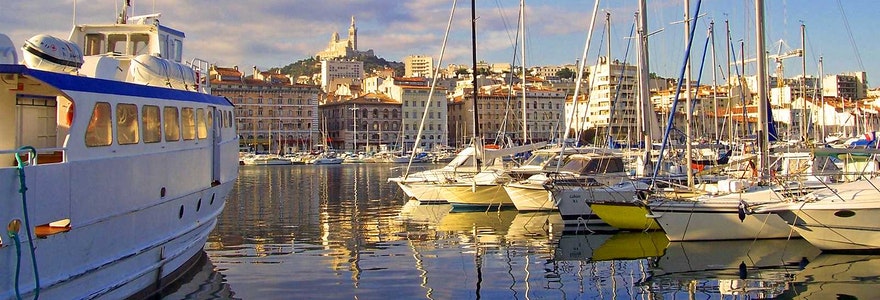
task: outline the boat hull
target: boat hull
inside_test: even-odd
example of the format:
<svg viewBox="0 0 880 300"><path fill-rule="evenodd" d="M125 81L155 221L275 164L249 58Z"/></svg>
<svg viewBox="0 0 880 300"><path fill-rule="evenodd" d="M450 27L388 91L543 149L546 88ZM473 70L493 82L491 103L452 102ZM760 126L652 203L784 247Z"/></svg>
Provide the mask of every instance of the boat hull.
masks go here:
<svg viewBox="0 0 880 300"><path fill-rule="evenodd" d="M740 220L739 201L716 201L711 203L707 202L682 200L668 200L651 204L650 209L654 217L667 235L670 241L728 240L766 238L786 238L798 236L783 219L776 215L770 214L757 214L743 215L744 219Z"/></svg>
<svg viewBox="0 0 880 300"><path fill-rule="evenodd" d="M406 195L422 202L440 202L444 201L456 206L476 206L480 207L491 206L513 206L513 203L501 184L482 185L480 184L456 183L408 182L397 182Z"/></svg>
<svg viewBox="0 0 880 300"><path fill-rule="evenodd" d="M522 211L547 211L558 210L553 200L552 193L541 185L531 184L523 184L511 183L504 186L504 189L510 198L517 210Z"/></svg>
<svg viewBox="0 0 880 300"><path fill-rule="evenodd" d="M880 216L880 208L862 209L851 208L837 209L829 208L827 209L794 209L777 213L781 218L787 222L805 239L820 249L828 251L861 250L875 250L880 249L880 230L875 226L868 226L864 224L875 224ZM847 216L851 211L853 216Z"/></svg>
<svg viewBox="0 0 880 300"><path fill-rule="evenodd" d="M102 298L115 299L124 298L141 291L152 290L162 285L162 279L171 276L190 259L201 251L225 204L226 197L231 189L233 181L165 199L157 199L149 205L122 213L81 223L76 222L79 218L72 217L70 231L33 239L40 280L40 296L50 299L71 298ZM34 272L30 266L31 256L27 249L27 242L22 240L20 289L27 292L22 296L31 297L34 293ZM15 246L0 247L0 269L15 270ZM3 276L0 280L1 299L14 298L14 276ZM54 205L51 201L41 201L40 193L33 192L28 195L30 210L39 203ZM33 178L51 175L33 169L29 173ZM32 223L37 220L46 218L38 212L32 212L30 218ZM46 166L64 173L64 164ZM29 190L41 189L41 184L28 182ZM12 192L4 193L14 199L19 198ZM93 199L88 200L111 201L118 199ZM6 168L1 173L12 173Z"/></svg>
<svg viewBox="0 0 880 300"><path fill-rule="evenodd" d="M662 229L654 218L650 218L651 212L646 205L640 203L626 202L600 202L590 204L591 208L595 213L598 216L610 226L623 230L633 231L658 230Z"/></svg>

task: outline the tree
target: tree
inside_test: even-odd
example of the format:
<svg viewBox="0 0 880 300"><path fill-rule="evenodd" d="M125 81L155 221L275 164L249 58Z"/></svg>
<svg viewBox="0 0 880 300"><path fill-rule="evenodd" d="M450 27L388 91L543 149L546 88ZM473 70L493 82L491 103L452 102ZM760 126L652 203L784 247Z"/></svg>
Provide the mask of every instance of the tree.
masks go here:
<svg viewBox="0 0 880 300"><path fill-rule="evenodd" d="M565 68L555 73L555 75L560 78L565 79L574 79L576 75L572 70L568 68Z"/></svg>

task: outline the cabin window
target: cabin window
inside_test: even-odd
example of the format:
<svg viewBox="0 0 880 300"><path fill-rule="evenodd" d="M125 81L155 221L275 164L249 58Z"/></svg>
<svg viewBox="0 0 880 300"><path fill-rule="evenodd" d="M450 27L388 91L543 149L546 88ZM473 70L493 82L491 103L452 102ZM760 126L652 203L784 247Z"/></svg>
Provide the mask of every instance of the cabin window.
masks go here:
<svg viewBox="0 0 880 300"><path fill-rule="evenodd" d="M206 139L207 137L207 128L204 109L200 108L199 107L196 111L197 124L197 135L199 139Z"/></svg>
<svg viewBox="0 0 880 300"><path fill-rule="evenodd" d="M103 53L104 45L104 34L97 34L91 33L93 34L85 34L85 44L84 55L88 56L91 55L98 55Z"/></svg>
<svg viewBox="0 0 880 300"><path fill-rule="evenodd" d="M161 124L159 106L145 105L142 109L143 118L144 134L144 143L155 143L161 141Z"/></svg>
<svg viewBox="0 0 880 300"><path fill-rule="evenodd" d="M133 144L137 144L139 141L138 114L137 106L133 104L118 104L116 107L116 127L117 141L119 145Z"/></svg>
<svg viewBox="0 0 880 300"><path fill-rule="evenodd" d="M109 34L108 37L108 47L107 52L114 53L123 54L127 54L126 50L127 38L126 34Z"/></svg>
<svg viewBox="0 0 880 300"><path fill-rule="evenodd" d="M87 147L108 146L112 143L111 109L110 104L105 102L99 102L95 104L85 135L85 143Z"/></svg>
<svg viewBox="0 0 880 300"><path fill-rule="evenodd" d="M207 120L207 127L209 128L213 128L214 121L213 116L213 114L211 110L208 110L207 113L206 122ZM217 121L221 123L219 123L217 124L222 124L222 122L220 122L220 120Z"/></svg>
<svg viewBox="0 0 880 300"><path fill-rule="evenodd" d="M181 109L181 118L182 132L182 136L184 140L191 140L195 139L196 135L196 129L194 117L195 117L194 113L193 108L186 107Z"/></svg>
<svg viewBox="0 0 880 300"><path fill-rule="evenodd" d="M150 38L148 34L139 33L135 33L130 35L131 42L133 49L133 55L150 54L149 40Z"/></svg>
<svg viewBox="0 0 880 300"><path fill-rule="evenodd" d="M179 116L177 107L173 107L165 106L164 109L164 134L166 142L176 141L180 140Z"/></svg>

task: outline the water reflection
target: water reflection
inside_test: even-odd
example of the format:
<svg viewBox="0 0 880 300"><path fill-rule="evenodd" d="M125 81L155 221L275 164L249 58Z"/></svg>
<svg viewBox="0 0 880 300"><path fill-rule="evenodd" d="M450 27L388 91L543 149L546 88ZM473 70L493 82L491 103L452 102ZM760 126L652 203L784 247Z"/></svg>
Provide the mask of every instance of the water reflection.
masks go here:
<svg viewBox="0 0 880 300"><path fill-rule="evenodd" d="M215 265L191 280L213 286L217 279L235 293L225 296L247 299L307 298L312 299L386 299L391 291L401 299L542 299L721 298L731 294L748 298L787 296L822 299L830 289L862 296L869 292L880 273L873 256L852 257L823 255L803 240L761 240L757 241L670 243L661 232L572 234L564 231L559 213L520 213L514 210L454 211L450 205L426 205L406 200L395 185L386 182L386 178L395 174L390 165L345 165L264 167L242 167L239 180L205 249Z"/></svg>
<svg viewBox="0 0 880 300"><path fill-rule="evenodd" d="M819 255L820 251L802 239L767 239L761 240L678 242L671 243L662 257L657 260L653 269L654 275L646 284L651 291L663 294L673 294L684 292L691 296L700 296L717 294L743 296L751 298L768 298L777 296L785 290L796 272L800 271L805 264Z"/></svg>
<svg viewBox="0 0 880 300"><path fill-rule="evenodd" d="M821 254L807 264L804 269L796 274L790 289L782 295L787 298L804 299L876 299L880 293L880 256L876 255L828 254Z"/></svg>

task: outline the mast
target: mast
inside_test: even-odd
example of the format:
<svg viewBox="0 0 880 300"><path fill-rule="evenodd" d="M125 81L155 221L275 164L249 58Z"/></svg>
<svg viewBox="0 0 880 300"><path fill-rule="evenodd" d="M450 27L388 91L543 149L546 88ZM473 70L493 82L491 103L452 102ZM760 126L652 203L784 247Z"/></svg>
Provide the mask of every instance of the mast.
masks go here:
<svg viewBox="0 0 880 300"><path fill-rule="evenodd" d="M472 125L474 134L473 140L476 156L481 150L482 141L480 140L479 125L479 120L477 108L478 87L477 74L477 45L476 38L477 40L476 31L476 6L475 4L476 0L472 0L471 6L472 14L472 54L473 72L472 83L473 87L472 116L474 121ZM476 170L480 169L480 159L474 159Z"/></svg>
<svg viewBox="0 0 880 300"><path fill-rule="evenodd" d="M692 147L690 139L693 134L692 132L691 115L692 99L691 92L691 74L690 53L688 53L688 58L685 63L686 72L685 75L686 107L685 111L686 123L686 144L685 149L686 167L688 186L693 188L694 184L694 176L691 168L692 164ZM685 0L684 11L685 9L685 46L687 47L690 42L690 24L691 22L689 8L690 4L690 0ZM669 113L675 114L674 111Z"/></svg>
<svg viewBox="0 0 880 300"><path fill-rule="evenodd" d="M733 144L734 138L734 123L733 119L732 102L732 83L733 77L731 71L731 46L732 42L730 36L730 31L729 20L725 20L726 34L726 43L725 41L727 52L727 89L728 103L727 107L728 133L728 138L731 145Z"/></svg>
<svg viewBox="0 0 880 300"><path fill-rule="evenodd" d="M638 124L638 128L645 152L643 157L644 167L639 170L644 176L648 169L651 152L653 137L649 121L654 117L652 106L650 103L649 68L648 60L647 17L646 0L639 0L639 10L636 16L638 19L638 49L637 53L638 61L638 78L639 88L638 92L639 102L637 109L640 113L637 120Z"/></svg>
<svg viewBox="0 0 880 300"><path fill-rule="evenodd" d="M765 40L764 32L765 28L764 19L764 0L755 0L756 31L756 40L757 78L758 100L756 102L758 106L758 126L760 126L758 132L760 154L758 155L759 159L759 175L763 177L768 169L769 165L768 155L769 141L768 123L767 121L769 106L767 89L768 89L767 83L766 56L764 52L765 46Z"/></svg>
<svg viewBox="0 0 880 300"><path fill-rule="evenodd" d="M827 136L826 134L826 130L825 103L823 89L824 71L823 56L819 56L819 78L818 82L819 96L821 100L821 123L820 121L821 131L820 129L821 134L820 141L824 142Z"/></svg>
<svg viewBox="0 0 880 300"><path fill-rule="evenodd" d="M711 40L712 61L713 79L713 91L712 95L713 99L713 105L714 127L715 140L716 142L721 140L719 129L719 125L717 111L718 113L717 92L717 72L716 65L717 67L714 27L715 24L713 19L710 23L709 33Z"/></svg>
<svg viewBox="0 0 880 300"><path fill-rule="evenodd" d="M801 116L802 116L801 122L802 124L802 138L804 143L808 145L809 138L808 134L807 113L807 106L808 102L806 96L806 72L805 31L805 26L802 22L801 27L801 48L803 52L801 56L802 60L802 69L801 92L803 104Z"/></svg>
<svg viewBox="0 0 880 300"><path fill-rule="evenodd" d="M527 78L526 65L525 46L526 36L524 24L525 22L525 0L520 0L520 31L522 34L521 53L522 75L522 104L521 102L522 114L522 144L525 145L529 137L528 132L527 114L526 105L526 90L527 92L526 83Z"/></svg>
<svg viewBox="0 0 880 300"><path fill-rule="evenodd" d="M606 36L608 37L608 41L606 47L606 62L608 73L609 92L611 91L611 85L610 85L613 81L613 74L611 62L611 28L610 30L611 23L610 16L611 16L610 12L606 11L605 21L606 23ZM609 116L608 123L606 129L607 130L606 135L607 140L605 145L610 145L612 133L612 128L614 127L613 116L614 111L613 108L616 103L609 103L611 108ZM617 98L609 94L609 100L613 100ZM601 65L597 65L597 74L600 66Z"/></svg>

